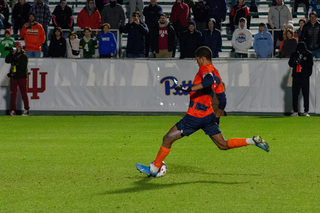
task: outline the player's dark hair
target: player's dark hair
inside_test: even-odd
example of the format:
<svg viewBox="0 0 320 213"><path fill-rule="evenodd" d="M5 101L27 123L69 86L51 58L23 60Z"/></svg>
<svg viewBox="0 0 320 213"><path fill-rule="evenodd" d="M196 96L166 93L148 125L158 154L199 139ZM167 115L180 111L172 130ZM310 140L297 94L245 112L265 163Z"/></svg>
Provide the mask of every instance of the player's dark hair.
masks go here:
<svg viewBox="0 0 320 213"><path fill-rule="evenodd" d="M212 56L212 52L210 48L206 46L202 46L198 48L195 52L195 57L200 57L198 58L204 57L208 60L211 61Z"/></svg>

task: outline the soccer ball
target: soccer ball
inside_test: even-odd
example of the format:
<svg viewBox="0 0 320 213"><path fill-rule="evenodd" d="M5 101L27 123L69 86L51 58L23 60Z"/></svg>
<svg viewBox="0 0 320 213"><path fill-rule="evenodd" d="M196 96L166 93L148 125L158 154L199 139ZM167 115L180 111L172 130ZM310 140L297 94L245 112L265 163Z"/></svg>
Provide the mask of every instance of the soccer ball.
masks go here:
<svg viewBox="0 0 320 213"><path fill-rule="evenodd" d="M164 177L167 171L167 167L164 161L163 161L161 166L156 176L157 177Z"/></svg>

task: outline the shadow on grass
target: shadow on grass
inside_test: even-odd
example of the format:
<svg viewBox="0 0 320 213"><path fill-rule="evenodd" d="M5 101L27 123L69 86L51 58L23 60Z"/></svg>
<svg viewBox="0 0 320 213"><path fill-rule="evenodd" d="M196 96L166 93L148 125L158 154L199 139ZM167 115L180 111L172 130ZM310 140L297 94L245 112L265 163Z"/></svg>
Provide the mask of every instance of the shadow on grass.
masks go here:
<svg viewBox="0 0 320 213"><path fill-rule="evenodd" d="M117 190L107 191L99 195L114 194L119 194L132 193L145 191L152 190L156 190L166 188L175 187L180 185L199 184L230 184L228 185L244 184L248 182L237 182L217 181L203 181L199 180L197 181L177 182L165 184L161 183L157 183L151 182L155 179L151 178L143 177L142 179L135 182L134 181L134 186Z"/></svg>
<svg viewBox="0 0 320 213"><path fill-rule="evenodd" d="M156 182L154 178L149 178L142 174L139 176L128 176L124 178L131 179L139 179L134 182L134 186L126 188L115 190L106 191L101 193L100 195L113 194L117 194L132 193L145 191L152 190L156 190L166 188L175 187L180 185L199 184L224 184L229 185L246 184L249 182L237 181L220 181L214 180L210 181L206 180L199 180L180 182L179 179L172 179L173 183L162 183ZM244 175L249 176L259 176L256 174L239 174L217 173L212 173L203 171L203 169L196 167L184 166L186 167L180 165L178 166L171 165L170 174L176 175L189 174L195 174L195 179L200 179L199 175L209 175L212 177L216 177L220 178L223 176L227 176L231 175L236 176L240 176ZM191 175L190 178L194 178ZM206 179L205 177L202 179Z"/></svg>
<svg viewBox="0 0 320 213"><path fill-rule="evenodd" d="M203 167L201 168L194 166L186 166L174 164L170 164L170 166L167 170L171 173L169 174L176 174L180 175L183 174L194 174L198 175L200 174L204 175L223 176L261 176L258 174L254 174L246 173L242 174L230 173L222 173L214 172L214 169L211 168L206 171Z"/></svg>

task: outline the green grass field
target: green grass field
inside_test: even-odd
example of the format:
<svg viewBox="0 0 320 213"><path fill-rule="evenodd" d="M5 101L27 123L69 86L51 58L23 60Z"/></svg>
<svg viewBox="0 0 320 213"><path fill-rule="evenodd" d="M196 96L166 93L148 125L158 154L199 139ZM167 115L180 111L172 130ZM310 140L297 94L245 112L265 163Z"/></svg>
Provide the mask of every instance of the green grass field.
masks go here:
<svg viewBox="0 0 320 213"><path fill-rule="evenodd" d="M162 141L163 135L182 117L176 116L43 116L17 117L0 116L0 212L164 212L320 212L319 200L320 196L320 117L299 117L295 118L279 116L228 116L222 118L220 126L225 137L251 137L258 133L271 144L269 154L254 146L250 146L226 151L220 151L202 131L177 141L165 161L168 167L166 177L151 179L138 172L135 168L135 162L147 164L154 160Z"/></svg>

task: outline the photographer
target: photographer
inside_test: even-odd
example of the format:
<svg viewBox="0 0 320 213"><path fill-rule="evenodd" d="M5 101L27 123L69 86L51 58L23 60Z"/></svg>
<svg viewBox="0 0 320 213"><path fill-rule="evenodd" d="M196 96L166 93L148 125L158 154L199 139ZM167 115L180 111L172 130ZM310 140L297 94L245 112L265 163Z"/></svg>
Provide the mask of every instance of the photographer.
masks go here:
<svg viewBox="0 0 320 213"><path fill-rule="evenodd" d="M130 58L144 58L145 56L145 40L146 36L149 31L149 30L146 24L142 21L140 19L141 16L139 11L137 11L133 13L129 23L128 23L123 27L122 32L123 33L128 33L127 46L127 57Z"/></svg>
<svg viewBox="0 0 320 213"><path fill-rule="evenodd" d="M304 111L303 116L310 117L308 113L309 109L309 93L310 81L310 77L312 73L313 61L313 56L311 52L307 50L306 46L304 42L299 42L297 46L297 50L293 53L291 55L289 62L289 66L293 68L292 73L293 80L292 87L292 101L294 113L290 115L293 117L299 116L298 111L298 97L301 89L303 94L304 102Z"/></svg>
<svg viewBox="0 0 320 213"><path fill-rule="evenodd" d="M7 75L10 79L10 90L11 98L10 115L13 116L15 115L16 107L17 91L18 87L19 87L23 102L24 102L24 109L25 109L22 115L23 116L28 116L29 114L29 102L27 94L28 76L28 58L25 52L22 48L22 43L18 41L14 43L14 48L9 48L10 52L5 58L5 62L11 64L10 71Z"/></svg>

